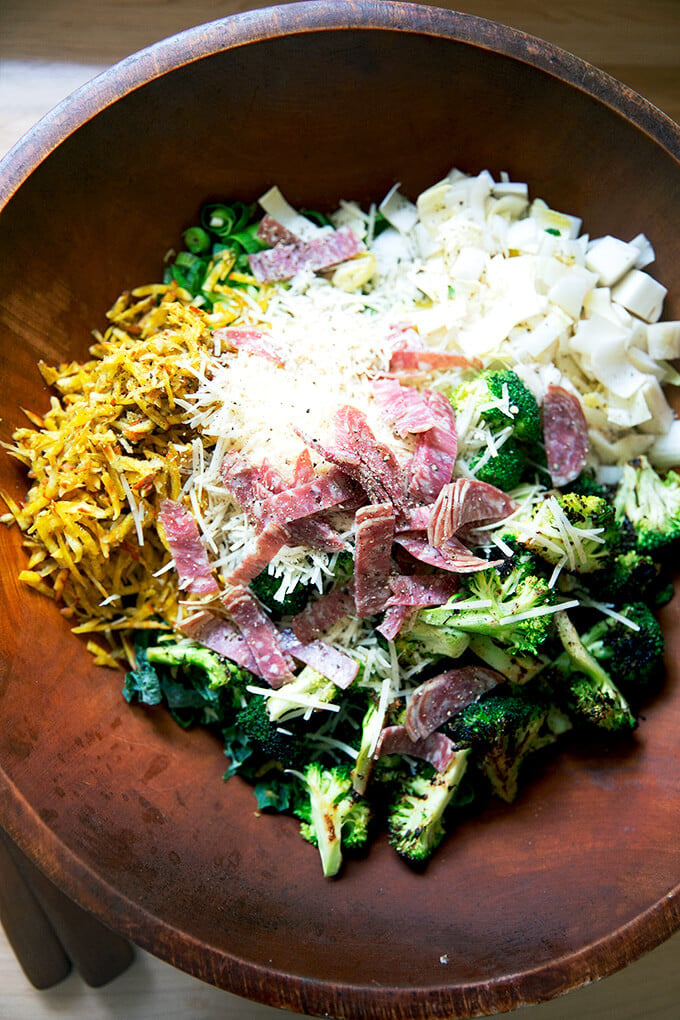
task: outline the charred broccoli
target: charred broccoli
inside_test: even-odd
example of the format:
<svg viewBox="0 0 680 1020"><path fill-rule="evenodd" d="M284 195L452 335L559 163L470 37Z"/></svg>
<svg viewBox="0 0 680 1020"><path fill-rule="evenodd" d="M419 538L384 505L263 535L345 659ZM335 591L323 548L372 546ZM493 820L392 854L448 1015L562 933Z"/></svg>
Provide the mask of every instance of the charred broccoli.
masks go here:
<svg viewBox="0 0 680 1020"><path fill-rule="evenodd" d="M509 804L516 799L521 769L528 756L554 742L559 732L565 728L564 718L547 701L527 697L520 693L500 693L493 691L466 707L453 718L448 731L455 742L470 746L473 759L486 777L494 793Z"/></svg>
<svg viewBox="0 0 680 1020"><path fill-rule="evenodd" d="M390 843L401 856L415 863L426 861L440 844L446 833L444 818L445 811L454 798L466 770L470 749L462 748L454 752L450 763L444 772L436 772L431 766L419 765L417 771L402 778L388 814L388 830Z"/></svg>
<svg viewBox="0 0 680 1020"><path fill-rule="evenodd" d="M680 475L671 470L662 478L645 457L640 457L625 466L614 497L616 520L619 525L628 520L634 531L637 547L642 552L657 553L680 537Z"/></svg>
<svg viewBox="0 0 680 1020"><path fill-rule="evenodd" d="M265 699L259 695L250 696L248 703L236 715L236 727L248 741L258 760L262 762L278 762L285 768L299 768L304 754L302 742L298 735L286 732L272 722L268 714Z"/></svg>
<svg viewBox="0 0 680 1020"><path fill-rule="evenodd" d="M462 576L460 591L443 606L419 611L418 618L425 623L471 634L487 635L514 651L536 655L551 632L550 615L554 593L543 576L537 571L533 556L528 552L511 557L505 564Z"/></svg>
<svg viewBox="0 0 680 1020"><path fill-rule="evenodd" d="M621 615L628 623L616 617L607 617L600 621L582 636L583 645L592 656L605 667L610 675L616 678L616 683L627 698L639 703L658 677L663 676L663 662L665 643L660 624L648 606L640 602L623 605L620 611Z"/></svg>
<svg viewBox="0 0 680 1020"><path fill-rule="evenodd" d="M368 841L371 816L369 804L354 791L349 766L325 767L316 761L307 765L300 777L304 786L306 795L293 811L301 821L301 836L318 848L321 859L324 877L333 877L339 872L343 858L343 849L354 849L363 847Z"/></svg>
<svg viewBox="0 0 680 1020"><path fill-rule="evenodd" d="M502 539L522 544L549 563L577 573L590 573L600 569L610 553L611 544L617 540L613 507L604 497L571 492L560 494L549 492L534 502L527 500L501 527Z"/></svg>
<svg viewBox="0 0 680 1020"><path fill-rule="evenodd" d="M628 702L608 672L587 647L573 624L565 612L556 613L555 622L565 651L555 662L556 671L561 680L568 713L575 723L619 734L628 734L636 727L637 722Z"/></svg>

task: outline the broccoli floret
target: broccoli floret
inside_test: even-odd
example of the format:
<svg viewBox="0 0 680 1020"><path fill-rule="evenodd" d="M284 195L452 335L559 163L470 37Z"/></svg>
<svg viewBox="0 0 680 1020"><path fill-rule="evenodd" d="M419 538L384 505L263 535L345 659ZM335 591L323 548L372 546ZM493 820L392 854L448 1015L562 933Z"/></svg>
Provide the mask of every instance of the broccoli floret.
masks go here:
<svg viewBox="0 0 680 1020"><path fill-rule="evenodd" d="M203 672L210 687L214 689L227 685L233 677L239 675L238 667L213 651L197 643L187 639L176 642L150 646L146 648L146 657L149 662L164 665L179 666L185 669L195 668Z"/></svg>
<svg viewBox="0 0 680 1020"><path fill-rule="evenodd" d="M671 470L662 478L644 456L625 464L614 498L614 504L617 524L621 524L627 520L633 528L638 549L655 555L680 537L680 475Z"/></svg>
<svg viewBox="0 0 680 1020"><path fill-rule="evenodd" d="M539 674L544 668L548 660L543 656L536 656L526 653L511 652L491 637L485 634L474 634L470 637L469 650L473 653L487 665L498 672L509 681L514 684L523 685Z"/></svg>
<svg viewBox="0 0 680 1020"><path fill-rule="evenodd" d="M582 642L590 654L605 667L610 675L616 677L617 685L627 697L639 701L652 686L654 681L663 676L663 662L665 643L661 626L649 607L640 601L622 606L620 614L631 623L632 627L613 617L607 617L596 624L582 636Z"/></svg>
<svg viewBox="0 0 680 1020"><path fill-rule="evenodd" d="M524 696L518 693L498 693L494 691L466 707L454 717L448 729L454 741L471 746L473 758L489 782L494 793L509 804L516 799L521 770L528 756L553 743L564 728L563 719L548 702Z"/></svg>
<svg viewBox="0 0 680 1020"><path fill-rule="evenodd" d="M373 764L371 752L376 742L382 722L377 704L371 700L362 720L360 741L356 760L351 770L351 777L354 790L361 795L365 792Z"/></svg>
<svg viewBox="0 0 680 1020"><path fill-rule="evenodd" d="M526 465L526 454L519 444L510 437L499 447L496 453L488 456L486 451L481 451L472 457L469 464L469 468L476 478L482 481L495 486L506 492L513 490L518 486L522 478Z"/></svg>
<svg viewBox="0 0 680 1020"><path fill-rule="evenodd" d="M550 612L543 611L553 603L554 593L543 576L535 571L535 561L529 552L510 558L502 567L490 567L462 577L460 591L443 606L419 611L418 618L425 623L446 628L453 632L457 630L470 634L485 634L515 651L537 655L542 645L551 633Z"/></svg>
<svg viewBox="0 0 680 1020"><path fill-rule="evenodd" d="M585 645L577 630L565 612L556 613L555 623L565 651L554 663L562 684L567 708L574 722L621 735L629 734L636 726L637 722L628 702L608 672Z"/></svg>
<svg viewBox="0 0 680 1020"><path fill-rule="evenodd" d="M188 639L179 640L171 639L155 645L147 646L148 636L140 636L135 645L136 666L125 677L123 694L128 702L138 701L148 705L166 704L172 716L179 725L186 727L196 724L209 725L222 722L233 714L234 706L239 702L246 683L252 678L250 673L214 652Z"/></svg>
<svg viewBox="0 0 680 1020"><path fill-rule="evenodd" d="M492 429L502 429L510 425L515 439L532 445L540 439L541 431L540 413L535 397L514 371L507 369L501 370L486 370L477 375L473 380L461 384L450 397L455 409L468 408L473 405L484 422Z"/></svg>
<svg viewBox="0 0 680 1020"><path fill-rule="evenodd" d="M673 587L668 562L662 563L656 558L648 553L641 552L633 547L613 555L605 562L604 568L597 577L596 590L605 600L617 604L638 600L659 607L667 603L673 595Z"/></svg>
<svg viewBox="0 0 680 1020"><path fill-rule="evenodd" d="M268 714L265 699L255 694L236 715L236 726L244 737L246 737L259 760L279 762L284 768L296 768L300 766L303 747L300 737L296 734L285 733L272 722Z"/></svg>
<svg viewBox="0 0 680 1020"><path fill-rule="evenodd" d="M444 813L454 798L466 770L470 749L462 748L455 751L445 772L436 772L427 766L420 766L416 772L403 778L399 785L397 795L390 808L388 818L388 830L390 843L400 855L412 862L424 862L429 858L445 836Z"/></svg>
<svg viewBox="0 0 680 1020"><path fill-rule="evenodd" d="M354 791L349 766L324 767L316 761L307 765L300 777L304 783L307 796L295 807L294 812L301 821L301 836L318 848L322 863L324 877L334 877L340 869L343 858L343 849L359 849L368 842L371 815L369 804Z"/></svg>
<svg viewBox="0 0 680 1020"><path fill-rule="evenodd" d="M265 570L252 580L249 587L273 617L275 619L288 615L294 615L304 610L310 595L310 586L305 584L298 584L290 591L279 598L282 583L281 578Z"/></svg>
<svg viewBox="0 0 680 1020"><path fill-rule="evenodd" d="M591 573L601 568L611 552L611 547L617 538L613 506L601 496L571 492L560 494L549 492L536 502L526 501L501 528L503 539L523 544L547 562L577 573Z"/></svg>
<svg viewBox="0 0 680 1020"><path fill-rule="evenodd" d="M445 622L435 624L426 622L417 615L410 628L400 631L395 640L395 648L402 668L416 667L429 661L443 657L455 659L461 656L466 649L469 641L469 636L461 630L451 627Z"/></svg>
<svg viewBox="0 0 680 1020"><path fill-rule="evenodd" d="M266 696L268 714L271 721L275 722L284 718L290 719L303 714L307 711L334 701L339 690L333 682L309 666L305 666L294 679Z"/></svg>

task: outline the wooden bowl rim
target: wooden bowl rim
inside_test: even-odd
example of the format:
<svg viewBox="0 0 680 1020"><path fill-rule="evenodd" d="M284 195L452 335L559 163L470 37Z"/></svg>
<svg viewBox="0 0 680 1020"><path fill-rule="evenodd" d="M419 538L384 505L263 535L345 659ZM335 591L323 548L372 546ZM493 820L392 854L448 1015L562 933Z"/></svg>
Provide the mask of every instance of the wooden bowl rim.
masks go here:
<svg viewBox="0 0 680 1020"><path fill-rule="evenodd" d="M607 977L660 944L680 928L680 883L632 921L578 951L522 972L478 983L417 988L370 987L313 982L224 954L159 918L115 889L68 849L34 810L0 768L0 820L11 838L69 897L132 941L184 970L238 994L280 1008L317 1015L362 1016L400 1020L464 1017L490 1014L544 1001L588 982ZM42 118L0 161L0 212L49 154L77 130L123 97L172 71L236 47L297 34L343 30L395 31L439 38L498 53L534 67L587 94L625 118L680 163L680 127L635 91L573 54L529 34L477 16L442 8L385 0L357 0L351 3L310 0L231 15L184 31L137 52L91 79Z"/></svg>

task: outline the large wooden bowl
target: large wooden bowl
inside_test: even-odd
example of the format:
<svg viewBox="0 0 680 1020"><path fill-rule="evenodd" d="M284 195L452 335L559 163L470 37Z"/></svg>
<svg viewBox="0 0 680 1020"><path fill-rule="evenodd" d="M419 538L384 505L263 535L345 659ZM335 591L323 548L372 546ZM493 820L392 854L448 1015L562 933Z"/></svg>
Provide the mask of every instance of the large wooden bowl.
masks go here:
<svg viewBox="0 0 680 1020"><path fill-rule="evenodd" d="M295 1011L354 1019L467 1017L536 1002L615 971L668 937L679 925L680 715L680 629L676 604L665 609L669 679L663 694L649 707L632 750L570 749L554 759L512 808L494 807L459 826L423 875L411 872L382 841L334 882L323 881L315 851L300 840L294 820L255 815L251 791L238 780L222 783L222 750L207 734L183 732L162 712L129 709L120 696L121 677L96 668L53 604L16 582L23 560L17 530L1 528L2 598L0 617L0 824L60 888L118 932L180 968L233 992ZM330 207L340 198L379 199L396 180L412 195L456 165L465 171L507 171L557 208L581 216L592 235L648 233L657 251L656 274L670 289L665 314L680 318L680 130L657 110L602 73L550 45L496 24L434 8L366 2L294 5L257 11L196 28L135 55L93 81L41 122L6 158L0 171L0 414L3 441L22 420L21 408L45 409L49 398L35 363L85 356L92 331L122 288L158 279L163 255L209 196L254 198L275 181L293 202ZM19 468L2 456L0 486L19 500L26 484Z"/></svg>

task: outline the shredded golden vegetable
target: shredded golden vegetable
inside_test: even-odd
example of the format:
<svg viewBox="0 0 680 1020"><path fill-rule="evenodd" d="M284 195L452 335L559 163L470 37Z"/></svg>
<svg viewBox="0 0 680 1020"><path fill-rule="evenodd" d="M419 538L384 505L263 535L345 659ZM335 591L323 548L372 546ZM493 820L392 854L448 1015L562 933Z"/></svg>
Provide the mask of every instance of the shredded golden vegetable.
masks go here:
<svg viewBox="0 0 680 1020"><path fill-rule="evenodd" d="M58 601L79 632L112 631L134 628L167 628L177 617L177 589L175 575L159 573L170 558L155 525L161 499L176 499L180 493L182 464L190 454L191 436L176 401L195 387L195 377L188 366L197 366L212 345L211 325L206 314L190 304L191 296L173 284L144 287L122 295L107 315L110 323L104 335L96 334L90 361L39 367L46 382L58 392L43 418L27 412L33 427L16 429L9 452L27 466L32 485L22 505L4 496L12 516L22 530L30 561L20 576L23 581ZM107 653L93 642L93 650L103 663Z"/></svg>

